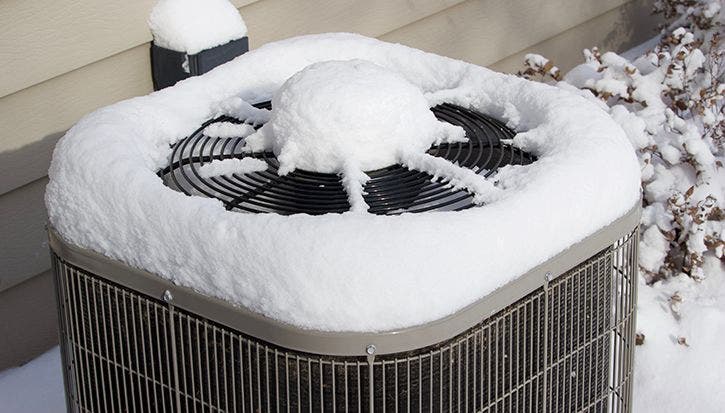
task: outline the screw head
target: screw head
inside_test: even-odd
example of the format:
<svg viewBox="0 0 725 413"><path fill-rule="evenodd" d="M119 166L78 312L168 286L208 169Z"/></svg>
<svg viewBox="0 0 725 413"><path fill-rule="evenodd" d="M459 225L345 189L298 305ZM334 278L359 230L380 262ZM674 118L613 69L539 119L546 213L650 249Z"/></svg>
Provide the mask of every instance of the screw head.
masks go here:
<svg viewBox="0 0 725 413"><path fill-rule="evenodd" d="M366 347L366 353L369 355L371 355L375 354L376 350L376 346L372 344L371 344Z"/></svg>
<svg viewBox="0 0 725 413"><path fill-rule="evenodd" d="M169 290L165 290L162 297L164 301L169 302L173 300L173 296L171 292Z"/></svg>

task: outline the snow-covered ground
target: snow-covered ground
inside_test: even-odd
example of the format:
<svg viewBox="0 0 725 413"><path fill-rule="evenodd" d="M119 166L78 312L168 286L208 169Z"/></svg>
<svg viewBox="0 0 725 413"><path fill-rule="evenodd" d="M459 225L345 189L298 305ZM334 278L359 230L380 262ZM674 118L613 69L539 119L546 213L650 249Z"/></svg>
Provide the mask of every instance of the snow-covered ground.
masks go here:
<svg viewBox="0 0 725 413"><path fill-rule="evenodd" d="M0 372L0 413L58 413L65 412L66 408L63 390L63 383L59 347L55 347L44 354L20 367L10 369Z"/></svg>
<svg viewBox="0 0 725 413"><path fill-rule="evenodd" d="M706 258L704 269L707 278L698 283L688 276L679 276L658 283L651 287L642 283L639 289L637 319L637 330L645 335L644 343L637 347L635 365L635 399L634 412L693 412L712 413L725 411L725 268L718 259Z"/></svg>

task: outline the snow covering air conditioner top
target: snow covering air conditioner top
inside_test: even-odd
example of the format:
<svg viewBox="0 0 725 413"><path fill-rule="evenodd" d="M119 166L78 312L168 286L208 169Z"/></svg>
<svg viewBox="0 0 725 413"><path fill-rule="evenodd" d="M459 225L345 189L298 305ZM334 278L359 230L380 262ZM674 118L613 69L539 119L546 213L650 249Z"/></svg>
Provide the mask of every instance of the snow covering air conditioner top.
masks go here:
<svg viewBox="0 0 725 413"><path fill-rule="evenodd" d="M375 332L395 330L436 321L468 306L628 214L639 203L639 166L623 131L599 107L574 93L494 72L475 65L352 34L326 34L294 38L264 46L202 75L151 95L127 100L87 115L62 138L54 152L46 198L51 225L66 242L95 252L294 327L333 332ZM209 119L245 120L243 124L221 121L207 127L209 135L239 134L248 151L272 150L279 161L279 175L300 170L341 175L351 209L343 213L311 214L243 213L228 210L219 198L185 195L165 185L158 172L169 165L175 143L193 134ZM488 178L424 152L435 142L464 142L467 138L461 128L435 118L430 108L444 103L500 119L517 132L510 145L537 158L529 164L504 166ZM470 192L475 206L464 210L384 215L369 213L365 198L366 172L396 163L445 179L452 187ZM208 162L200 172L207 177L264 170L267 166L259 159L247 158ZM258 103L271 101L271 111Z"/></svg>

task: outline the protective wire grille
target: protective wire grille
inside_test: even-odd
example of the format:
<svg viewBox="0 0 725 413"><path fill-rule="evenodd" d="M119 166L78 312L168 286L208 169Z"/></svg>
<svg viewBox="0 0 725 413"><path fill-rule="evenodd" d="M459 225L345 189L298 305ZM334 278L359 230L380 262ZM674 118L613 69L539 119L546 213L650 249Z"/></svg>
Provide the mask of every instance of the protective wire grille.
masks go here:
<svg viewBox="0 0 725 413"><path fill-rule="evenodd" d="M301 353L264 342L111 282L78 268L54 255L54 267L61 323L63 362L69 412L224 412L335 411L500 412L629 412L631 408L631 378L634 349L636 285L636 230L608 248L477 325L441 344L404 353L372 357L340 357Z"/></svg>
<svg viewBox="0 0 725 413"><path fill-rule="evenodd" d="M350 208L348 200L339 175L296 170L282 177L277 174L279 163L272 152L243 152L244 137L214 138L204 135L204 129L214 122L241 122L230 117L221 117L207 122L190 136L176 143L173 148L169 165L158 173L167 185L186 194L220 199L227 209L248 212L273 212L282 214L344 212ZM435 145L428 150L429 154L449 160L487 177L506 165L526 165L534 161L534 157L509 144L516 133L501 122L483 114L450 104L442 104L431 109L438 119L464 128L468 142ZM370 179L364 189L366 202L370 207L369 212L377 214L398 214L404 212L421 212L433 210L458 210L473 207L472 195L462 190L451 190L446 183L423 172L408 169L400 165L393 165L386 168L366 172ZM214 160L251 157L263 160L269 165L267 171L206 178L199 173L199 167ZM266 108L272 107L268 101L256 106Z"/></svg>

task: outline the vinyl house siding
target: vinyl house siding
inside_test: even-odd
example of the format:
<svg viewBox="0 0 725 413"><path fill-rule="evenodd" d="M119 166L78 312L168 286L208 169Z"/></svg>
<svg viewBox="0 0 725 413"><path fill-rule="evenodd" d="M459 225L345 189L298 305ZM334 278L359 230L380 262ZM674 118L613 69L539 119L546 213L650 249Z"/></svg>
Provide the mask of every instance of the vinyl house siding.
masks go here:
<svg viewBox="0 0 725 413"><path fill-rule="evenodd" d="M108 1L104 0L4 0L0 6L0 55L3 64L0 79L0 247L0 369L25 361L56 343L53 294L50 278L43 195L49 161L55 143L82 115L101 106L152 91L148 42L152 39L145 22L153 0ZM655 21L650 14L651 0L509 0L428 0L406 1L374 0L363 1L341 0L234 0L248 25L251 48L294 35L335 31L355 32L506 71L516 71L526 52L535 51L548 55L565 70L580 60L580 49L594 45L619 52L652 36Z"/></svg>

